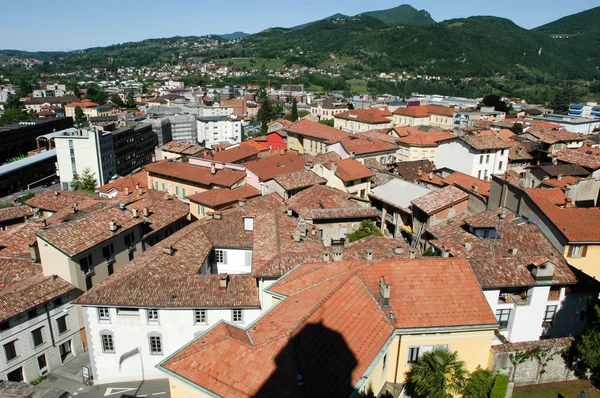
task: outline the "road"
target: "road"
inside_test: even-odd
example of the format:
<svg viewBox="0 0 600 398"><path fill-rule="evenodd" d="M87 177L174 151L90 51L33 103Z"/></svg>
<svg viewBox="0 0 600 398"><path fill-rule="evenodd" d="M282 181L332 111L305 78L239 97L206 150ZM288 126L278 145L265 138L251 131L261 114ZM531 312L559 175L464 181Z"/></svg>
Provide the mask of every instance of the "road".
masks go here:
<svg viewBox="0 0 600 398"><path fill-rule="evenodd" d="M46 187L36 187L29 190L26 190L14 193L10 195L0 198L0 201L8 200L12 200L17 197L28 193L29 192L33 192L34 194L38 194L46 190L52 189L53 190L60 190L60 183Z"/></svg>
<svg viewBox="0 0 600 398"><path fill-rule="evenodd" d="M160 380L140 381L134 382L114 383L94 386L87 391L78 391L71 394L71 397L84 398L99 398L108 397L119 398L123 397L154 398L170 398L169 384L167 379Z"/></svg>

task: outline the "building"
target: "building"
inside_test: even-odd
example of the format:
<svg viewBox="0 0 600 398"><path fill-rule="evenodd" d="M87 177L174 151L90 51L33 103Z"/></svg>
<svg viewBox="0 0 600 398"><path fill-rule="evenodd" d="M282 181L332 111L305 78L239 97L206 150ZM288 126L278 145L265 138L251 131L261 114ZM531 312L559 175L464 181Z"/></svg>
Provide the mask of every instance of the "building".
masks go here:
<svg viewBox="0 0 600 398"><path fill-rule="evenodd" d="M223 143L228 143L233 144L242 142L244 138L244 130L242 120L234 115L229 115L227 116L206 116L197 118L197 133L198 131L197 141L206 147L210 147L214 144Z"/></svg>
<svg viewBox="0 0 600 398"><path fill-rule="evenodd" d="M172 135L170 118L166 117L162 117L155 119L149 119L143 120L139 123L147 124L146 123L151 125L153 131L157 138L157 142L156 146L160 147L169 142L173 141Z"/></svg>
<svg viewBox="0 0 600 398"><path fill-rule="evenodd" d="M57 275L81 290L86 291L105 279L115 271L133 259L137 253L143 252L142 237L142 225L144 221L139 215L113 205L108 206L76 218L69 222L56 225L38 232L37 237L37 246L45 275ZM73 211L77 214L78 206L74 205Z"/></svg>
<svg viewBox="0 0 600 398"><path fill-rule="evenodd" d="M586 306L586 299L577 294L573 285L578 281L560 252L556 250L536 225L529 223L509 210L499 208L472 216L466 214L427 229L430 243L438 255L467 258L480 285L491 309L495 312L500 328L500 333L510 342L534 341L544 337L561 337L573 335L582 331L584 324L580 317Z"/></svg>
<svg viewBox="0 0 600 398"><path fill-rule="evenodd" d="M90 117L106 116L110 115L110 111L103 113L99 111L99 104L95 103L92 101L86 99L82 101L73 102L65 105L65 117L71 117L74 121L75 117L75 110L78 106L80 108L87 119L92 118Z"/></svg>
<svg viewBox="0 0 600 398"><path fill-rule="evenodd" d="M398 138L397 144L400 148L397 153L398 153L396 160L402 162L411 161L428 160L436 164L436 155L439 141L454 138L454 134L437 130L432 128L421 126L415 129L410 129L410 134Z"/></svg>
<svg viewBox="0 0 600 398"><path fill-rule="evenodd" d="M274 187L267 182L279 176L296 172L305 169L306 159L300 156L299 157L296 152L283 150L279 153L241 164L245 167L248 177L248 183L261 191L263 195L271 193L270 189Z"/></svg>
<svg viewBox="0 0 600 398"><path fill-rule="evenodd" d="M346 139L328 146L328 151L338 153L342 159L352 158L364 164L367 159L371 159L376 161L383 165L392 164L395 160L398 149L397 145L369 137L360 137Z"/></svg>
<svg viewBox="0 0 600 398"><path fill-rule="evenodd" d="M33 213L30 207L25 205L19 205L21 206L8 207L0 209L0 231L4 231L15 226L20 225L26 222L28 218L32 216Z"/></svg>
<svg viewBox="0 0 600 398"><path fill-rule="evenodd" d="M171 141L155 148L155 160L174 159L180 159L182 160L188 157L200 155L202 152L206 151L206 148L195 144L175 141Z"/></svg>
<svg viewBox="0 0 600 398"><path fill-rule="evenodd" d="M172 115L166 116L169 121L171 129L171 139L175 141L184 142L197 142L198 138L198 134L196 118L194 115Z"/></svg>
<svg viewBox="0 0 600 398"><path fill-rule="evenodd" d="M395 126L430 126L448 130L453 128L453 119L456 111L452 108L438 105L416 105L418 106L399 107L393 112L392 121Z"/></svg>
<svg viewBox="0 0 600 398"><path fill-rule="evenodd" d="M488 180L493 175L502 175L507 171L508 163L508 153L511 145L500 138L493 135L462 135L438 141L438 148L436 158L436 166L439 168L446 168L466 174L481 179Z"/></svg>
<svg viewBox="0 0 600 398"><path fill-rule="evenodd" d="M289 126L287 131L288 141L288 149L294 150L301 154L306 153L314 156L328 151L328 146L352 137L352 135L334 128L305 119L303 119Z"/></svg>
<svg viewBox="0 0 600 398"><path fill-rule="evenodd" d="M110 199L117 198L121 200L127 201L127 198L133 193L139 192L143 194L147 189L147 172L144 170L137 172L110 182L97 188L97 191L100 197Z"/></svg>
<svg viewBox="0 0 600 398"><path fill-rule="evenodd" d="M371 188L371 178L375 176L373 172L365 166L353 158L345 159L319 164L315 164L312 169L317 175L326 179L329 186L364 199L368 198Z"/></svg>
<svg viewBox="0 0 600 398"><path fill-rule="evenodd" d="M245 185L234 189L222 188L216 188L186 197L190 203L189 207L191 215L197 219L201 219L211 213L217 212L236 204L261 195L260 191L249 185Z"/></svg>
<svg viewBox="0 0 600 398"><path fill-rule="evenodd" d="M275 192L285 200L286 200L298 193L314 185L326 184L327 180L314 173L307 164L304 170L300 170L293 172L276 176L272 179L265 182L265 191L270 192Z"/></svg>
<svg viewBox="0 0 600 398"><path fill-rule="evenodd" d="M29 98L25 101L24 106L27 111L41 112L46 107L55 107L62 108L62 106L75 101L81 101L77 96L72 95L72 96L53 97L35 98ZM65 127L60 127L60 129L67 128L71 126L67 126Z"/></svg>
<svg viewBox="0 0 600 398"><path fill-rule="evenodd" d="M168 192L169 195L173 195L185 200L187 196L200 193L218 187L232 189L243 185L246 178L246 174L241 167L237 169L212 166L207 167L184 163L163 160L148 165L143 168L148 172L148 188L159 191Z"/></svg>
<svg viewBox="0 0 600 398"><path fill-rule="evenodd" d="M377 254L366 252L362 260L348 261L344 260L300 265L266 291L278 303L248 327L221 322L159 363L158 368L168 376L172 397L239 396L268 396L284 390L290 396L349 396L357 392L379 394L388 382L398 391L411 390L406 384L405 373L419 356L435 347L457 352L470 372L480 365L486 366L496 321L465 259L393 259L378 261L365 259ZM413 289L402 289L409 284Z"/></svg>
<svg viewBox="0 0 600 398"><path fill-rule="evenodd" d="M94 201L101 203L105 201L84 192L64 191L45 190L26 201L25 204L30 206L36 216L49 217L64 209L73 209L75 204L79 204L80 207L83 202Z"/></svg>
<svg viewBox="0 0 600 398"><path fill-rule="evenodd" d="M320 120L333 120L335 115L348 111L348 104L342 101L337 100L332 97L328 97L322 100L318 100L311 104L311 116L315 117Z"/></svg>
<svg viewBox="0 0 600 398"><path fill-rule="evenodd" d="M24 155L36 148L40 150L36 145L36 139L38 136L69 128L73 126L73 120L70 118L63 117L61 118L51 118L37 119L4 125L0 126L0 139L3 143L0 147L0 163L5 163L11 158Z"/></svg>
<svg viewBox="0 0 600 398"><path fill-rule="evenodd" d="M17 192L29 189L33 187L39 186L47 182L52 178L56 176L56 169L57 153L56 148L6 164L0 165L0 195L5 196Z"/></svg>
<svg viewBox="0 0 600 398"><path fill-rule="evenodd" d="M334 128L341 129L350 133L355 133L373 130L391 128L392 126L392 113L385 108L368 108L370 109L351 110L334 115Z"/></svg>
<svg viewBox="0 0 600 398"><path fill-rule="evenodd" d="M584 104L571 104L569 108L568 115L573 116L592 119L600 117L600 106L595 102L588 102Z"/></svg>
<svg viewBox="0 0 600 398"><path fill-rule="evenodd" d="M534 121L538 120L539 121L548 122L560 125L565 129L573 133L577 133L587 135L593 134L596 129L600 127L600 119L596 118L592 119L569 115L547 114L541 117L531 117Z"/></svg>

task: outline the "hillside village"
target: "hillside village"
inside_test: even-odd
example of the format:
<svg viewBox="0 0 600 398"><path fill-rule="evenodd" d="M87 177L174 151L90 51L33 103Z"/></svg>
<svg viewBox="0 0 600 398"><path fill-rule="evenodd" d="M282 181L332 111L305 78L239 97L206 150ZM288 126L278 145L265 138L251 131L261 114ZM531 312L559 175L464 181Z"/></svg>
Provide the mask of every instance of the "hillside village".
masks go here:
<svg viewBox="0 0 600 398"><path fill-rule="evenodd" d="M0 346L0 380L37 384L60 369L89 356L87 387L167 379L169 397L358 396L423 397L411 372L430 352L456 353L467 373L490 369L491 385L510 398L515 387L585 379L566 354L590 325L600 291L600 105L592 101L571 103L565 112L518 98L472 98L414 93L410 96L358 94L348 96L334 90L311 90L292 81L305 71L336 77L336 67L270 70L289 84L186 85L187 69L201 70L210 81L226 76L249 79L258 70L201 62L184 66L97 68L75 74L84 79L75 86L60 82L60 73L44 76L26 93L10 81L0 87L4 113L19 112L22 120L0 125ZM240 39L207 38L197 41L180 37L172 48L209 50ZM387 81L438 80L442 77L391 72L378 76ZM17 57L0 64L27 67L42 61ZM146 86L140 76L157 82Z"/></svg>

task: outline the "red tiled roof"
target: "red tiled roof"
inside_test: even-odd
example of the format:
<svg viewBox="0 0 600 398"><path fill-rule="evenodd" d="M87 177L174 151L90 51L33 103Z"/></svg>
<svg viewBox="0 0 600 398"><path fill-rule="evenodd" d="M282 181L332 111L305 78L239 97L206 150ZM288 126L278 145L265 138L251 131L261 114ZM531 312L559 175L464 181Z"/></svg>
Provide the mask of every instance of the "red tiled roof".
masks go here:
<svg viewBox="0 0 600 398"><path fill-rule="evenodd" d="M455 185L460 186L466 189L472 191L476 191L480 195L487 197L490 195L491 183L487 181L482 180L460 172L454 172L442 180L443 183L450 185Z"/></svg>
<svg viewBox="0 0 600 398"><path fill-rule="evenodd" d="M398 142L406 144L413 146L437 146L438 141L454 138L457 137L450 133L442 131L434 130L426 131L416 130L418 131L409 135L398 139Z"/></svg>
<svg viewBox="0 0 600 398"><path fill-rule="evenodd" d="M493 135L476 135L469 134L460 137L458 137L472 147L478 150L499 149L510 149L511 145L500 138Z"/></svg>
<svg viewBox="0 0 600 398"><path fill-rule="evenodd" d="M310 216L310 210L317 209L360 209L365 208L353 200L354 196L331 187L323 185L314 185L294 195L287 200L287 206L299 214L305 217Z"/></svg>
<svg viewBox="0 0 600 398"><path fill-rule="evenodd" d="M277 176L274 179L281 187L287 191L308 187L313 185L326 184L327 180L319 176L312 171L308 170L298 170L298 171L290 173Z"/></svg>
<svg viewBox="0 0 600 398"><path fill-rule="evenodd" d="M574 339L573 337L565 337L561 338L553 338L531 341L527 341L494 345L490 348L493 353L504 353L525 352L533 352L537 349L543 349L554 348L562 350L571 346Z"/></svg>
<svg viewBox="0 0 600 398"><path fill-rule="evenodd" d="M446 208L467 200L470 196L468 194L452 185L450 185L441 189L433 191L410 202L415 206L416 206L427 214L430 215L434 214Z"/></svg>
<svg viewBox="0 0 600 398"><path fill-rule="evenodd" d="M600 169L600 148L582 147L581 148L573 149L566 148L554 154L557 159L563 162L579 165L588 169L595 170Z"/></svg>
<svg viewBox="0 0 600 398"><path fill-rule="evenodd" d="M508 155L509 161L528 160L533 159L533 156L528 152L526 147L522 143L518 141L512 141L510 150Z"/></svg>
<svg viewBox="0 0 600 398"><path fill-rule="evenodd" d="M209 186L231 187L246 177L245 172L225 169L219 169L213 175L210 168L194 166L187 163L175 162L171 162L164 160L145 165L144 169L151 173L169 177L172 177L202 185Z"/></svg>
<svg viewBox="0 0 600 398"><path fill-rule="evenodd" d="M38 236L43 240L62 252L67 256L72 257L109 239L118 234L128 230L142 223L141 218L134 218L131 213L112 206L94 212L75 219L71 221L39 232ZM117 226L117 232L110 231L110 224L111 220L115 222Z"/></svg>
<svg viewBox="0 0 600 398"><path fill-rule="evenodd" d="M46 190L36 195L32 198L26 201L25 203L33 208L38 208L42 210L54 212L66 208L72 208L75 203L83 202L83 200L97 198L92 195L83 192L61 191Z"/></svg>
<svg viewBox="0 0 600 398"><path fill-rule="evenodd" d="M14 207L0 208L0 222L19 219L31 216L33 214L31 208L28 206L12 206Z"/></svg>
<svg viewBox="0 0 600 398"><path fill-rule="evenodd" d="M246 144L247 145L238 145L234 147L223 150L217 151L212 153L208 152L204 155L205 158L222 162L235 163L247 160L250 158L257 156L258 152L259 152L254 146Z"/></svg>
<svg viewBox="0 0 600 398"><path fill-rule="evenodd" d="M394 130L390 128L386 129L381 129L371 130L363 132L359 132L355 134L360 137L371 138L390 143L397 143L400 139L392 133Z"/></svg>
<svg viewBox="0 0 600 398"><path fill-rule="evenodd" d="M194 155L198 153L203 151L205 148L201 146L190 143L180 142L175 141L171 141L159 147L159 149L170 152L174 153L190 155Z"/></svg>
<svg viewBox="0 0 600 398"><path fill-rule="evenodd" d="M335 152L324 152L326 153L319 154L314 156L306 153L303 153L301 156L314 164L322 164L336 161L341 160L341 159L340 155Z"/></svg>
<svg viewBox="0 0 600 398"><path fill-rule="evenodd" d="M283 155L279 154L252 161L243 163L243 166L257 175L261 181L266 181L281 175L303 170L306 161L303 157L299 156L294 152L290 151Z"/></svg>
<svg viewBox="0 0 600 398"><path fill-rule="evenodd" d="M76 289L75 287L57 276L50 276L48 277L38 277L21 282L13 285L0 291L0 322L6 321L10 318L42 304L46 302Z"/></svg>
<svg viewBox="0 0 600 398"><path fill-rule="evenodd" d="M541 142L548 144L553 144L558 142L562 142L583 141L584 138L581 134L573 133L563 129L559 130L557 129L541 127L541 128L536 127L532 127L527 129L526 133L531 135L537 138Z"/></svg>
<svg viewBox="0 0 600 398"><path fill-rule="evenodd" d="M324 166L331 170L334 163L337 168L335 175L342 180L346 182L364 178L370 178L376 175L374 173L362 164L356 160L352 158L346 158L348 159L339 160L333 163L328 163Z"/></svg>
<svg viewBox="0 0 600 398"><path fill-rule="evenodd" d="M138 210L138 216L144 220L143 230L144 238L161 229L186 217L189 212L189 205L173 196L166 195L163 191L148 190L145 196L125 206L129 211ZM149 210L148 216L143 216L143 209L145 208Z"/></svg>
<svg viewBox="0 0 600 398"><path fill-rule="evenodd" d="M537 188L535 189L524 189L525 192L544 213L563 235L571 242L600 242L600 208L595 207L589 208L564 207L566 197L560 188Z"/></svg>
<svg viewBox="0 0 600 398"><path fill-rule="evenodd" d="M398 146L395 144L391 144L377 139L369 138L371 137L365 139L361 138L357 139L355 137L341 141L341 145L343 146L347 153L351 154L353 153L356 155L362 155L373 154L383 152L390 152L394 153L398 150Z"/></svg>
<svg viewBox="0 0 600 398"><path fill-rule="evenodd" d="M377 108L367 108L369 109L350 110L334 115L334 118L339 119L343 119L355 121L363 123L374 124L386 124L391 123L392 114L387 108L383 109Z"/></svg>
<svg viewBox="0 0 600 398"><path fill-rule="evenodd" d="M353 136L352 135L343 131L326 125L311 121L307 119L303 119L289 126L288 133L294 133L299 135L303 135L323 140L328 144L332 144L343 140Z"/></svg>
<svg viewBox="0 0 600 398"><path fill-rule="evenodd" d="M65 105L65 109L67 107L73 107L73 108L78 106L81 108L87 108L98 107L99 105L89 100L82 100L84 101L77 102L73 102Z"/></svg>
<svg viewBox="0 0 600 398"><path fill-rule="evenodd" d="M553 187L564 188L568 186L569 185L574 185L581 181L581 178L573 176L565 176L560 179L556 178L552 178L547 180L542 180L542 185L545 185Z"/></svg>
<svg viewBox="0 0 600 398"><path fill-rule="evenodd" d="M239 202L242 199L248 199L262 195L259 190L249 185L244 185L244 186L236 188L232 190L227 188L216 188L193 195L187 196L187 199L194 203L198 203L213 209Z"/></svg>
<svg viewBox="0 0 600 398"><path fill-rule="evenodd" d="M451 117L454 115L454 109L448 107L436 105L418 105L420 106L399 107L392 113L396 115L401 115L411 117L428 117L433 114L436 115Z"/></svg>
<svg viewBox="0 0 600 398"><path fill-rule="evenodd" d="M121 178L103 185L97 188L97 191L109 193L113 189L119 192L124 192L127 187L131 194L136 190L136 186L145 190L148 188L147 185L148 180L147 175L147 171L143 170Z"/></svg>

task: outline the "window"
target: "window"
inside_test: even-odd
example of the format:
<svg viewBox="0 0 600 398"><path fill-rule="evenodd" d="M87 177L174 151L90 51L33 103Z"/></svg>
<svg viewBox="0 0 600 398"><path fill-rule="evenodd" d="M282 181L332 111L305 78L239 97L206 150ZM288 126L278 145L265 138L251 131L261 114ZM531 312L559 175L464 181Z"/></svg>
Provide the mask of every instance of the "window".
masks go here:
<svg viewBox="0 0 600 398"><path fill-rule="evenodd" d="M166 183L162 182L162 191L166 190L165 189L165 184Z"/></svg>
<svg viewBox="0 0 600 398"><path fill-rule="evenodd" d="M487 168L484 172L484 180L487 180L488 178L488 172Z"/></svg>
<svg viewBox="0 0 600 398"><path fill-rule="evenodd" d="M179 195L179 186L176 186L176 195Z"/></svg>
<svg viewBox="0 0 600 398"><path fill-rule="evenodd" d="M227 264L227 255L226 251L222 250L215 250L215 258L217 263L220 264Z"/></svg>
<svg viewBox="0 0 600 398"><path fill-rule="evenodd" d="M155 190L158 190L159 188L158 181L155 181Z"/></svg>
<svg viewBox="0 0 600 398"><path fill-rule="evenodd" d="M484 156L485 155L481 155L480 160L480 162L478 163L483 164Z"/></svg>
<svg viewBox="0 0 600 398"><path fill-rule="evenodd" d="M186 190L183 186L182 191L182 198L185 199L186 199Z"/></svg>
<svg viewBox="0 0 600 398"><path fill-rule="evenodd" d="M486 164L489 164L490 157L489 153L487 156L486 154Z"/></svg>
<svg viewBox="0 0 600 398"><path fill-rule="evenodd" d="M562 149L563 144L561 143L556 143L555 145L555 149L558 150Z"/></svg>
<svg viewBox="0 0 600 398"><path fill-rule="evenodd" d="M16 358L17 356L16 348L15 344L16 340L15 340L4 345L4 349L5 353L6 361L10 361Z"/></svg>
<svg viewBox="0 0 600 398"><path fill-rule="evenodd" d="M57 329L58 327L59 334L65 333L68 329L67 323L66 321L67 315L65 315L61 317L56 319Z"/></svg>
<svg viewBox="0 0 600 398"><path fill-rule="evenodd" d="M508 326L509 321L510 317L511 309L500 309L496 311L496 318L500 326L500 328L507 328Z"/></svg>
<svg viewBox="0 0 600 398"><path fill-rule="evenodd" d="M112 243L109 243L111 244L105 246L102 248L103 256L104 257L106 261L114 261L114 247Z"/></svg>
<svg viewBox="0 0 600 398"><path fill-rule="evenodd" d="M204 213L204 206L202 205L198 205L198 214L202 216L206 215Z"/></svg>
<svg viewBox="0 0 600 398"><path fill-rule="evenodd" d="M43 336L43 327L39 327L31 332L34 347L38 347L40 345L44 343Z"/></svg>
<svg viewBox="0 0 600 398"><path fill-rule="evenodd" d="M129 248L133 246L135 241L135 236L134 232L130 232L132 233L129 233L124 236L124 240L125 246Z"/></svg>
<svg viewBox="0 0 600 398"><path fill-rule="evenodd" d="M551 324L555 316L557 309L557 305L547 305L546 308L544 318L544 322Z"/></svg>
<svg viewBox="0 0 600 398"><path fill-rule="evenodd" d="M134 258L134 252L132 251L128 253L129 262L130 260L131 262Z"/></svg>
<svg viewBox="0 0 600 398"><path fill-rule="evenodd" d="M412 156L413 158L417 158L418 156L418 151L414 150L412 152Z"/></svg>
<svg viewBox="0 0 600 398"><path fill-rule="evenodd" d="M505 152L504 148L503 150L502 148L500 155L503 156Z"/></svg>
<svg viewBox="0 0 600 398"><path fill-rule="evenodd" d="M102 321L110 321L110 318L109 309L105 307L102 307L98 308L98 319Z"/></svg>
<svg viewBox="0 0 600 398"><path fill-rule="evenodd" d="M139 316L139 310L136 308L117 308L117 315L124 316Z"/></svg>
<svg viewBox="0 0 600 398"><path fill-rule="evenodd" d="M7 374L7 380L10 381L15 382L19 382L23 381L23 376L22 367L20 367L8 373Z"/></svg>
<svg viewBox="0 0 600 398"><path fill-rule="evenodd" d="M242 309L233 309L232 312L232 321L235 323L242 323L243 321L243 316Z"/></svg>
<svg viewBox="0 0 600 398"><path fill-rule="evenodd" d="M407 362L410 363L415 363L418 359L419 355L419 351L420 347L409 347L408 354Z"/></svg>
<svg viewBox="0 0 600 398"><path fill-rule="evenodd" d="M499 167L499 170L502 170L503 163L501 160L499 163L498 169Z"/></svg>
<svg viewBox="0 0 600 398"><path fill-rule="evenodd" d="M80 259L79 262L81 270L86 274L90 273L92 270L92 258L91 254L86 256L85 256Z"/></svg>
<svg viewBox="0 0 600 398"><path fill-rule="evenodd" d="M47 362L46 355L44 354L41 355L37 357L38 366L39 370L41 370L47 367Z"/></svg>
<svg viewBox="0 0 600 398"><path fill-rule="evenodd" d="M105 334L101 334L102 350L105 353L113 353L115 352L114 343L114 339L112 334L107 333Z"/></svg>
<svg viewBox="0 0 600 398"><path fill-rule="evenodd" d="M195 323L198 324L207 324L207 310L205 309L197 309L194 311L194 315Z"/></svg>
<svg viewBox="0 0 600 398"><path fill-rule="evenodd" d="M587 245L570 245L568 253L568 257L578 258L582 257L586 257L587 251Z"/></svg>
<svg viewBox="0 0 600 398"><path fill-rule="evenodd" d="M150 352L151 355L161 355L162 353L162 346L161 337L159 336L149 336Z"/></svg>
<svg viewBox="0 0 600 398"><path fill-rule="evenodd" d="M158 322L159 318L159 316L158 309L149 309L148 308L147 313L148 322Z"/></svg>
<svg viewBox="0 0 600 398"><path fill-rule="evenodd" d="M59 350L61 358L61 361L64 362L71 352L71 340L68 341L64 343L59 346Z"/></svg>

